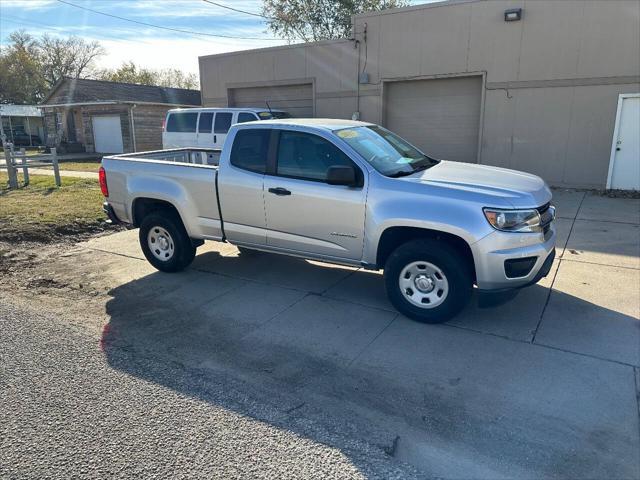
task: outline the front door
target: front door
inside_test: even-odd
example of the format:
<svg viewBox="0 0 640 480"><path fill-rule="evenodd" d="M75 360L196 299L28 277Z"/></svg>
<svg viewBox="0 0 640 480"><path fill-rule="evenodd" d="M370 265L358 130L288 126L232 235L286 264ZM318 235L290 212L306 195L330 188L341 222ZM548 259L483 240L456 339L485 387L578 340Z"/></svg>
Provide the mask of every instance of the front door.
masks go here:
<svg viewBox="0 0 640 480"><path fill-rule="evenodd" d="M267 245L291 251L360 261L362 254L366 195L366 175L346 154L328 140L316 135L297 131L281 130L275 157L275 171L265 176L264 188L267 229ZM328 168L335 165L350 165L355 167L362 184L357 187L326 184L326 176Z"/></svg>

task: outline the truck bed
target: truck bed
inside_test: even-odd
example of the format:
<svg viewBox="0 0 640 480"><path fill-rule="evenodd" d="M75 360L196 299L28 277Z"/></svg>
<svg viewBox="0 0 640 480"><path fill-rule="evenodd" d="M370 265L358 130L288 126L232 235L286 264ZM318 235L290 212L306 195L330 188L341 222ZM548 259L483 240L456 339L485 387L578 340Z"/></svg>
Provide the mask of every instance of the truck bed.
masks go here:
<svg viewBox="0 0 640 480"><path fill-rule="evenodd" d="M222 239L222 224L219 211L216 180L221 150L206 148L179 148L173 149L104 156L102 160L109 191L108 201L120 221L136 224L135 211L138 202L164 202L173 206L178 212L190 237L198 239Z"/></svg>

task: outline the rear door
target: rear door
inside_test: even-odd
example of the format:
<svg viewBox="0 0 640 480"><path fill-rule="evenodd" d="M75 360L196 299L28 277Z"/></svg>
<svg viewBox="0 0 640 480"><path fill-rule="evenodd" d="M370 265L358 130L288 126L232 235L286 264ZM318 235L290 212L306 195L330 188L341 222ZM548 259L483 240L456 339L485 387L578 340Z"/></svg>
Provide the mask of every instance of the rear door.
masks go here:
<svg viewBox="0 0 640 480"><path fill-rule="evenodd" d="M169 114L166 124L163 144L165 148L198 147L197 134L198 112L192 112L186 111L184 112L176 112Z"/></svg>
<svg viewBox="0 0 640 480"><path fill-rule="evenodd" d="M226 238L233 243L261 246L266 245L266 228L263 187L271 136L271 129L241 129L235 135L229 156L229 162L219 169L218 188Z"/></svg>
<svg viewBox="0 0 640 480"><path fill-rule="evenodd" d="M311 133L289 130L280 130L274 171L265 176L264 186L267 223L267 245L292 251L356 260L360 260L362 255L367 176L343 151L327 139ZM362 183L358 188L325 183L328 168L335 165L350 165L354 167Z"/></svg>
<svg viewBox="0 0 640 480"><path fill-rule="evenodd" d="M221 149L227 136L229 130L233 122L234 112L217 111L215 115L214 122L213 143L213 147Z"/></svg>

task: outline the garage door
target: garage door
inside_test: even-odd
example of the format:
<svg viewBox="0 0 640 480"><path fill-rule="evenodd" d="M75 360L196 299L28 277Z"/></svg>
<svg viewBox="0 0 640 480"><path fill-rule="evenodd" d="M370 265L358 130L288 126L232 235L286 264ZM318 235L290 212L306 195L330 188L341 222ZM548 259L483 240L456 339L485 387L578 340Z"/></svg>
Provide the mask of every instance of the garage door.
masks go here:
<svg viewBox="0 0 640 480"><path fill-rule="evenodd" d="M229 94L229 107L266 107L267 101L271 108L285 110L295 117L313 117L313 92L311 84L301 84L299 85L287 85L267 87L256 87L238 88L230 89Z"/></svg>
<svg viewBox="0 0 640 480"><path fill-rule="evenodd" d="M480 118L482 81L481 77L456 78L391 82L385 84L385 111L386 127L404 137L430 155L437 158L476 163Z"/></svg>
<svg viewBox="0 0 640 480"><path fill-rule="evenodd" d="M120 116L93 116L92 122L95 145L95 151L98 153L123 153L123 143L120 119Z"/></svg>

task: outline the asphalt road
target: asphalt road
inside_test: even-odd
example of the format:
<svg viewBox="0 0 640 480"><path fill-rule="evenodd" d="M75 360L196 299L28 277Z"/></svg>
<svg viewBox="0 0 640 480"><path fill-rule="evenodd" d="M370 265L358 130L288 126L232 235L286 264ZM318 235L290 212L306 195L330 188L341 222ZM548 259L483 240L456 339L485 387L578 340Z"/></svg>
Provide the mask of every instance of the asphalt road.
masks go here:
<svg viewBox="0 0 640 480"><path fill-rule="evenodd" d="M0 296L0 477L5 478L241 478L413 478L417 472L390 457L383 446L357 439L349 430L363 432L349 420L306 404L303 417L295 414L302 408L297 399L244 382L228 373L207 371L205 376L195 368L130 347L110 348L108 364L103 351L106 346L88 330L70 319L35 312L29 306L12 304ZM119 363L127 366L126 370L151 372L161 382L151 382L117 368ZM167 388L178 383L181 388Z"/></svg>

